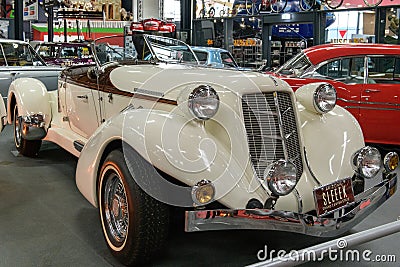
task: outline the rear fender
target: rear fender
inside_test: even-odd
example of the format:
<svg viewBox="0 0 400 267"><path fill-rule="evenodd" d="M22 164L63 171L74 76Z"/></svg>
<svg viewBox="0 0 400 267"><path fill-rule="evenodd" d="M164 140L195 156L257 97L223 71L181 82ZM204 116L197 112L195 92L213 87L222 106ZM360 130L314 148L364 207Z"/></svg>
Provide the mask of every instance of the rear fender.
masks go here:
<svg viewBox="0 0 400 267"><path fill-rule="evenodd" d="M7 108L9 112L7 118L9 124L11 124L13 120L12 116L13 116L14 105L17 104L19 114L23 116L40 114L44 115L45 127L47 129L51 120L51 113L50 98L48 94L46 86L42 82L37 79L31 78L19 78L12 82L9 89L8 98Z"/></svg>

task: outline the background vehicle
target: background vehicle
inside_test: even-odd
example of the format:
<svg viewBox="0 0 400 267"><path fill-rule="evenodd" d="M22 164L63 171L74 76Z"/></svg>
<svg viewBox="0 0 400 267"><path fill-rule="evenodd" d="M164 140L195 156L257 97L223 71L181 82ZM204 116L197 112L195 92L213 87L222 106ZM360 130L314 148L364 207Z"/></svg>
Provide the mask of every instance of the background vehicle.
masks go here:
<svg viewBox="0 0 400 267"><path fill-rule="evenodd" d="M232 55L231 55L229 51L226 50L221 48L205 47L201 47L191 46L192 49L196 55L200 63L206 66L210 66L216 68L234 68L238 69L239 67Z"/></svg>
<svg viewBox="0 0 400 267"><path fill-rule="evenodd" d="M396 168L398 164L398 154L388 153L383 160L377 149L365 146L360 128L355 119L344 109L336 105L336 90L327 83L308 84L298 89L296 95L288 84L277 78L262 73L200 67L196 56L188 45L178 40L157 36L145 35L146 48L141 50L152 52L154 61L100 62L97 57L94 65L71 66L62 71L58 90L48 92L40 81L30 78L16 80L11 84L9 102L14 103L13 114L8 114L8 123L13 122L16 148L24 155L34 155L39 151L41 139L53 141L79 158L76 173L76 186L90 203L99 208L101 226L107 244L112 254L125 264L142 264L152 258L165 241L169 225L169 207L174 206L185 207L185 231L198 231L224 229L261 229L289 231L316 236L333 236L342 234L362 220L394 194L397 184ZM377 183L371 189L364 190L365 178ZM317 140L328 140L323 150ZM27 95L18 94L28 87ZM383 169L382 178L375 177Z"/></svg>
<svg viewBox="0 0 400 267"><path fill-rule="evenodd" d="M398 120L400 112L400 67L400 46L379 44L328 44L326 45L314 46L304 50L275 71L274 75L283 79L291 85L295 91L304 84L323 81L330 83L337 89L338 99L338 104L344 107L356 117L363 131L366 143L400 145L400 137L398 133L400 129L400 124L394 122Z"/></svg>
<svg viewBox="0 0 400 267"><path fill-rule="evenodd" d="M27 42L17 40L5 39L0 39L0 93L6 100L8 90L11 82L18 78L25 77L33 77L43 82L46 86L48 91L57 89L57 77L62 68L47 66L43 60Z"/></svg>
<svg viewBox="0 0 400 267"><path fill-rule="evenodd" d="M67 66L79 64L85 64L93 62L92 53L90 52L90 48L87 42L39 42L35 47L36 52L43 58L46 63L52 65Z"/></svg>

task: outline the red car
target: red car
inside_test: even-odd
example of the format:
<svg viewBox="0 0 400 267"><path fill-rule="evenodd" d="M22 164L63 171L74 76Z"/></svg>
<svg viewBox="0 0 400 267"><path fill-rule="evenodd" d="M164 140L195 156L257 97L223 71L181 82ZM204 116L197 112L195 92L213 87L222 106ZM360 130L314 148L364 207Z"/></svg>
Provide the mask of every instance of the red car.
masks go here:
<svg viewBox="0 0 400 267"><path fill-rule="evenodd" d="M400 45L370 44L326 44L311 47L304 50L273 72L273 75L280 77L290 84L294 90L307 83L324 81L333 84L337 91L337 103L353 114L359 122L363 131L366 143L400 145Z"/></svg>

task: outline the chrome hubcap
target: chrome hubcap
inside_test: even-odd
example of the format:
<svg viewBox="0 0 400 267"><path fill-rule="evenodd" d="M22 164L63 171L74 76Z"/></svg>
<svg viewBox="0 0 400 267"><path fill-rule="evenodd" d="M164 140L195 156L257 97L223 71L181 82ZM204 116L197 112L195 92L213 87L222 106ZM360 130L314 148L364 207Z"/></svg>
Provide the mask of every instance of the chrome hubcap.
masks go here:
<svg viewBox="0 0 400 267"><path fill-rule="evenodd" d="M127 235L128 223L129 216L128 215L128 207L125 190L123 185L120 179L117 174L113 173L109 175L109 176L105 184L104 191L104 209L106 224L112 237L115 241L120 243L124 241Z"/></svg>
<svg viewBox="0 0 400 267"><path fill-rule="evenodd" d="M18 117L16 112L16 117L14 118L15 122L15 128L14 126L15 136L15 142L17 147L19 147L21 143L22 134L21 123L21 118Z"/></svg>

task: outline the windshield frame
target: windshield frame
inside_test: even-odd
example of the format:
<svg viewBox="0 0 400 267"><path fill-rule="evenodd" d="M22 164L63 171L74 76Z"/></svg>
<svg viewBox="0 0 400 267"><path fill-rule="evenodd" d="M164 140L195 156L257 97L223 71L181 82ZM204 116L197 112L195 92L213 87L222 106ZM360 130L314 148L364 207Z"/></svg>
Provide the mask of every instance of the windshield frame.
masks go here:
<svg viewBox="0 0 400 267"><path fill-rule="evenodd" d="M143 36L146 44L149 49L153 59L159 62L172 63L179 63L195 65L201 65L195 53L189 45L184 42L180 40L167 37L163 36L153 35L144 34ZM159 53L157 53L154 44L151 39L161 41L166 43L175 44L174 46L168 46L158 45L161 47L165 47L165 50L172 52L174 51L179 52L186 52L191 54L191 57L196 61L185 61L181 58L177 58L170 56L167 58ZM178 49L174 50L173 48L182 47L185 49Z"/></svg>
<svg viewBox="0 0 400 267"><path fill-rule="evenodd" d="M295 77L302 77L313 65L310 61L306 54L302 51L295 56L286 62L274 72L278 74L286 76Z"/></svg>

